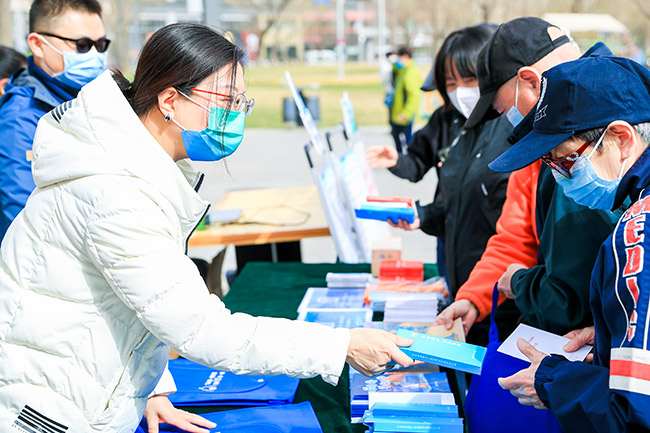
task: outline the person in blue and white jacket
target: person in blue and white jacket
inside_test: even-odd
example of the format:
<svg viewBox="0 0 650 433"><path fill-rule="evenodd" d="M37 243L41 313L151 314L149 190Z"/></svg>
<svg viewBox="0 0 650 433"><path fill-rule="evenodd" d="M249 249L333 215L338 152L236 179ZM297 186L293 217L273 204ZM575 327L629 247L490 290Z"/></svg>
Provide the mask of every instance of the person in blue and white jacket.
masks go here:
<svg viewBox="0 0 650 433"><path fill-rule="evenodd" d="M561 356L543 354L522 339L517 342L520 350L530 358L531 366L510 377L500 379L500 384L518 398L521 403L551 409L566 432L650 432L650 352L648 347L650 288L650 241L650 158L650 72L644 67L628 59L613 57L583 58L560 65L543 74L540 100L537 106L533 131L498 158L495 162L524 166L540 158L554 170L553 174L566 195L578 203L594 209L615 210L633 202L620 219L613 233L602 245L592 275L590 301L593 314L595 331L593 365L583 362L571 362ZM590 341L588 329L576 333L577 338Z"/></svg>

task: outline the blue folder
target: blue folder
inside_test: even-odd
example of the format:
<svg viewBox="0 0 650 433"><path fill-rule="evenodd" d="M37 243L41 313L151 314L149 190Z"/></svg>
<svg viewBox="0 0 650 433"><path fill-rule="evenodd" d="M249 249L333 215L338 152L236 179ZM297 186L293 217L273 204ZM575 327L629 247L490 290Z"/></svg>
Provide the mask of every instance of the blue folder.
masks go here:
<svg viewBox="0 0 650 433"><path fill-rule="evenodd" d="M297 404L250 408L200 414L203 417L216 423L217 427L211 430L211 433L224 432L253 433L322 433L322 429L310 403L304 402ZM160 424L160 432L186 432L166 424ZM135 433L146 433L148 428L144 419Z"/></svg>
<svg viewBox="0 0 650 433"><path fill-rule="evenodd" d="M257 376L239 375L229 372L214 370L185 359L169 360L169 368L176 382L177 392L169 396L170 401L176 406L220 406L224 405L241 406L259 406L292 403L300 380L283 375L273 376Z"/></svg>

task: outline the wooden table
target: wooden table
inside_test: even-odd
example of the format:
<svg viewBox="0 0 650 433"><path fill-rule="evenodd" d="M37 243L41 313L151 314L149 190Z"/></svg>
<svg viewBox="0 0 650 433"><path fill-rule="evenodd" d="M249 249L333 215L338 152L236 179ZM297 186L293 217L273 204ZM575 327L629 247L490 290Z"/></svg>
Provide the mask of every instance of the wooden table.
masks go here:
<svg viewBox="0 0 650 433"><path fill-rule="evenodd" d="M250 223L233 223L207 226L205 230L197 230L189 240L189 248L231 244L236 246L257 245L297 241L305 238L330 236L329 228L315 186L299 186L299 187L246 190L229 192L215 207L215 209L227 209L242 208L242 213L238 221L253 221L274 223L276 224Z"/></svg>

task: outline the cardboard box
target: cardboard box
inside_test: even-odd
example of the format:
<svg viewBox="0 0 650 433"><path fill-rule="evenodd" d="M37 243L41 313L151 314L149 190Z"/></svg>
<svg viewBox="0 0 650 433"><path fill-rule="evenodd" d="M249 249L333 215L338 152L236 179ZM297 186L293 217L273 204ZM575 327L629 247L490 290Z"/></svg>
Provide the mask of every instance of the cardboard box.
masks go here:
<svg viewBox="0 0 650 433"><path fill-rule="evenodd" d="M372 249L372 255L371 272L374 277L379 277L380 264L382 260L401 260L402 252L402 237L386 237L384 238L377 238L373 240Z"/></svg>

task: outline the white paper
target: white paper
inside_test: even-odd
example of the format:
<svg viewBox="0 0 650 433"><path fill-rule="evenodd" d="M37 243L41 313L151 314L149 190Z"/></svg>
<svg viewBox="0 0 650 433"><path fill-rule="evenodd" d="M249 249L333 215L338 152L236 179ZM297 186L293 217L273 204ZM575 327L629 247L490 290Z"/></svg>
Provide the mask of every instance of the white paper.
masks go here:
<svg viewBox="0 0 650 433"><path fill-rule="evenodd" d="M519 338L522 338L530 343L539 351L548 355L553 354L561 355L572 361L583 361L592 349L592 346L587 345L574 352L565 352L562 347L568 343L570 339L538 329L521 323L515 330L501 345L498 350L499 352L530 362L528 358L519 350L516 343Z"/></svg>
<svg viewBox="0 0 650 433"><path fill-rule="evenodd" d="M382 392L368 392L368 406L371 410L376 402L393 403L427 404L432 404L455 405L455 400L452 393L442 393L438 392L434 393L416 393Z"/></svg>

